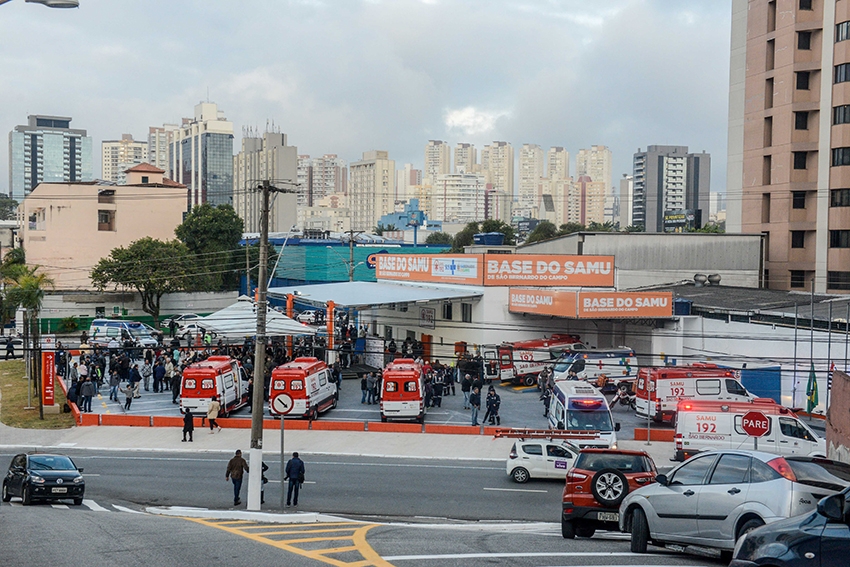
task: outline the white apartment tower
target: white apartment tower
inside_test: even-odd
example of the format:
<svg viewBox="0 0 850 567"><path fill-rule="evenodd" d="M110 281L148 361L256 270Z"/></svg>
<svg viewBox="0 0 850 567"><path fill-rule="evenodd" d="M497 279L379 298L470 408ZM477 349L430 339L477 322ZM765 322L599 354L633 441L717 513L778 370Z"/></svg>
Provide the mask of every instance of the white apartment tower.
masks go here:
<svg viewBox="0 0 850 567"><path fill-rule="evenodd" d="M476 173L478 168L477 159L477 150L472 144L466 143L459 143L455 146L454 153L454 166L453 173Z"/></svg>
<svg viewBox="0 0 850 567"><path fill-rule="evenodd" d="M169 171L169 148L173 140L174 133L179 127L175 124L165 124L161 127L149 127L148 142L148 163L156 167L165 171Z"/></svg>
<svg viewBox="0 0 850 567"><path fill-rule="evenodd" d="M298 207L311 207L325 197L334 194L347 194L347 164L335 154L326 154L318 158L312 158L308 155L301 155L297 156L298 202Z"/></svg>
<svg viewBox="0 0 850 567"><path fill-rule="evenodd" d="M578 151L576 158L576 175L581 176L585 175L590 177L595 182L602 182L607 191L613 186L612 167L612 151L606 146L594 145L589 149L582 149Z"/></svg>
<svg viewBox="0 0 850 567"><path fill-rule="evenodd" d="M351 229L357 231L370 231L379 224L380 218L384 215L394 212L395 200L395 161L389 159L387 151L374 150L365 152L361 160L351 163L349 169L349 207L351 214Z"/></svg>
<svg viewBox="0 0 850 567"><path fill-rule="evenodd" d="M570 157L569 152L562 147L554 146L548 150L547 161L548 162L547 177L551 180L562 180L569 179L570 175Z"/></svg>
<svg viewBox="0 0 850 567"><path fill-rule="evenodd" d="M431 189L430 210L429 219L445 222L465 224L471 222L478 222L486 219L486 183L483 175L471 173L439 174Z"/></svg>
<svg viewBox="0 0 850 567"><path fill-rule="evenodd" d="M632 225L633 196L634 192L634 177L631 175L624 174L619 183L619 214L617 220L621 230Z"/></svg>
<svg viewBox="0 0 850 567"><path fill-rule="evenodd" d="M426 183L434 181L438 175L450 173L451 160L450 147L446 142L437 140L429 140L425 147L424 158L423 178Z"/></svg>
<svg viewBox="0 0 850 567"><path fill-rule="evenodd" d="M412 187L418 186L422 185L422 171L413 168L412 163L404 164L404 168L396 171L396 200L408 200L415 197L412 193Z"/></svg>
<svg viewBox="0 0 850 567"><path fill-rule="evenodd" d="M538 196L541 180L544 174L544 151L538 144L523 144L519 158L519 184L518 207L520 213L526 216L536 216L538 205Z"/></svg>
<svg viewBox="0 0 850 567"><path fill-rule="evenodd" d="M493 143L484 147L481 153L481 168L488 182L492 185L492 189L511 199L514 193L514 149L509 143L502 141L494 141Z"/></svg>
<svg viewBox="0 0 850 567"><path fill-rule="evenodd" d="M123 134L120 140L107 140L102 142L102 164L101 179L118 183L123 185L126 178L125 171L136 165L148 162L148 143L141 141L135 141L131 134Z"/></svg>
<svg viewBox="0 0 850 567"><path fill-rule="evenodd" d="M281 189L291 189L293 187L280 183L285 180L295 181L297 176L297 147L287 146L287 134L267 132L261 136L250 131L243 129L242 150L232 158L234 175L233 182L233 205L236 212L245 223L244 230L248 232L260 232L262 200L261 192L256 189L261 180L271 180L273 185L279 184ZM278 193L274 198L269 219L269 231L274 232L288 231L296 222L296 196L290 193Z"/></svg>

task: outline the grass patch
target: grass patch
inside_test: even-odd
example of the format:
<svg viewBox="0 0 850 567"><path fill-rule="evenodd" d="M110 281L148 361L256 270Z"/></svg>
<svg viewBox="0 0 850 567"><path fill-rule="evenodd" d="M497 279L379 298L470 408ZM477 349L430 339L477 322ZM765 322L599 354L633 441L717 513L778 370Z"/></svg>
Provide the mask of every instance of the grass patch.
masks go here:
<svg viewBox="0 0 850 567"><path fill-rule="evenodd" d="M22 360L0 361L0 418L0 422L8 426L27 429L66 429L74 426L73 413L45 414L43 420L39 419L38 400L33 391L32 402L36 409L24 409L27 405L27 399L28 381L24 378L25 372L25 366ZM66 400L61 386L57 384L55 390L56 403L61 409Z"/></svg>

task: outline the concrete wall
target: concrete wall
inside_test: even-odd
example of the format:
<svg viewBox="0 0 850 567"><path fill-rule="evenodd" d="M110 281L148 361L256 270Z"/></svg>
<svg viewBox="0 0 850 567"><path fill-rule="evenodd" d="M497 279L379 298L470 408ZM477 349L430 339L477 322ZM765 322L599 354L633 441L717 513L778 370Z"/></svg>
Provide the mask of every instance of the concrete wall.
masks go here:
<svg viewBox="0 0 850 567"><path fill-rule="evenodd" d="M831 404L827 416L826 431L828 458L839 460L846 463L850 463L850 376L844 372L836 371L833 378L833 385L831 395Z"/></svg>

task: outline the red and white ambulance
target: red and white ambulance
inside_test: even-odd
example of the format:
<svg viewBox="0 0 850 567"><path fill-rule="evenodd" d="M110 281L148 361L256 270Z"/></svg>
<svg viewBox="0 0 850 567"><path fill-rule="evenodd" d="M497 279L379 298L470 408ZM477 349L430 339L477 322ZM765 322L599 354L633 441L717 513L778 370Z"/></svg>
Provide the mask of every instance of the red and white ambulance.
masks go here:
<svg viewBox="0 0 850 567"><path fill-rule="evenodd" d="M277 367L272 372L269 396L269 412L274 417L305 417L316 420L320 414L336 407L338 402L338 392L336 383L332 380L331 371L325 363L314 357L299 357L291 362Z"/></svg>
<svg viewBox="0 0 850 567"><path fill-rule="evenodd" d="M550 337L510 343L506 341L500 345L484 347L483 352L486 377L498 378L503 381L510 381L515 384L535 385L537 381L537 376L543 369L552 364L566 352L581 350L588 348L580 342L580 337L575 335L555 334Z"/></svg>
<svg viewBox="0 0 850 567"><path fill-rule="evenodd" d="M248 377L237 360L227 356L211 356L206 360L192 364L183 370L181 384L181 397L180 408L183 413L188 411L193 415L206 415L209 403L212 397L216 395L221 407L220 416L225 417L234 411L248 404Z"/></svg>
<svg viewBox="0 0 850 567"><path fill-rule="evenodd" d="M686 366L678 366L641 368L638 372L635 388L636 394L636 414L645 417L650 417L657 421L673 423L678 403L683 400L694 400L748 402L756 398L744 388L737 378L735 370L708 363L696 363Z"/></svg>
<svg viewBox="0 0 850 567"><path fill-rule="evenodd" d="M381 419L384 423L389 419L413 420L423 423L426 411L424 401L424 373L421 365L416 363L413 359L401 358L389 363L385 368L382 375L380 402Z"/></svg>

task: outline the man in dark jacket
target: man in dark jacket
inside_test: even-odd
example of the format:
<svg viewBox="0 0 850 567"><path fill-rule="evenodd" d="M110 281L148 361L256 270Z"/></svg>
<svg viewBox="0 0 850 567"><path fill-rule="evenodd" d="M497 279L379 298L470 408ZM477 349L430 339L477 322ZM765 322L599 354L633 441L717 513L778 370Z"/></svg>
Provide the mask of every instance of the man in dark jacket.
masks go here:
<svg viewBox="0 0 850 567"><path fill-rule="evenodd" d="M470 404L469 406L470 398L470 394L472 387L472 382L471 378L469 374L465 374L463 379L461 383L461 390L464 397L464 409L470 409Z"/></svg>
<svg viewBox="0 0 850 567"><path fill-rule="evenodd" d="M288 481L288 486L286 507L292 505L297 506L300 487L304 481L305 473L305 467L304 463L299 457L299 452L293 452L293 456L287 463L285 470L286 477L283 479ZM294 493L294 501L293 498L293 491Z"/></svg>
<svg viewBox="0 0 850 567"><path fill-rule="evenodd" d="M489 417L489 425L500 425L500 418L499 411L501 402L500 397L496 392L494 387L490 385L486 399L486 405L487 411L483 421L487 421Z"/></svg>
<svg viewBox="0 0 850 567"><path fill-rule="evenodd" d="M193 416L189 410L187 409L184 414L183 419L183 437L182 441L185 442L187 441L186 437L188 432L189 442L193 442L194 420Z"/></svg>
<svg viewBox="0 0 850 567"><path fill-rule="evenodd" d="M234 505L238 505L241 504L240 494L243 477L243 472L249 472L248 463L243 459L241 450L236 450L235 455L228 463L226 471L226 480L232 480L234 495Z"/></svg>
<svg viewBox="0 0 850 567"><path fill-rule="evenodd" d="M479 425L477 420L480 407L481 399L478 387L474 387L470 396L470 405L472 409L471 421L471 425L475 426Z"/></svg>
<svg viewBox="0 0 850 567"><path fill-rule="evenodd" d="M177 399L180 394L181 389L182 373L176 368L170 380L170 386L172 393L172 404L178 404Z"/></svg>
<svg viewBox="0 0 850 567"><path fill-rule="evenodd" d="M161 384L165 377L165 368L163 364L162 359L159 359L156 364L153 370L153 391L156 392L164 391L164 386Z"/></svg>

